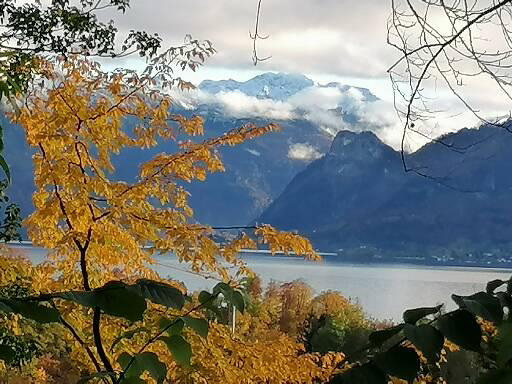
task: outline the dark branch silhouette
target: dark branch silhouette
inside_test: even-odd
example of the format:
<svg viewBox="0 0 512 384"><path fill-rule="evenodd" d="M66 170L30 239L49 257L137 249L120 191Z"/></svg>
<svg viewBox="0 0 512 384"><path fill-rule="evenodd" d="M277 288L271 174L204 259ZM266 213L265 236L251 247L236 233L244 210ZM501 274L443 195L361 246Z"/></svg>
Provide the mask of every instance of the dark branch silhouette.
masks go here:
<svg viewBox="0 0 512 384"><path fill-rule="evenodd" d="M433 110L426 89L431 82L437 88L440 84L455 96L457 100L481 122L511 131L509 121L511 115L492 118L486 117L486 113L464 95L462 88L468 80L480 77L492 82L500 91L503 97L512 101L512 20L512 0L491 0L487 1L467 0L456 0L436 2L429 0L392 0L392 14L388 23L388 43L400 53L398 60L387 70L393 86L396 110L403 123L403 129L401 141L401 156L404 169L426 177L432 177L407 164L406 143L409 132L413 133L462 154L480 142L461 148L447 142L440 138L432 137L424 132L424 123L441 111Z"/></svg>
<svg viewBox="0 0 512 384"><path fill-rule="evenodd" d="M253 47L252 59L255 66L260 62L265 61L271 58L271 56L261 57L258 55L257 48L257 44L258 40L263 40L267 39L270 35L263 35L265 36L260 35L259 30L261 7L262 0L258 0L257 13L256 12L255 30L253 35L249 30L249 36L252 41Z"/></svg>

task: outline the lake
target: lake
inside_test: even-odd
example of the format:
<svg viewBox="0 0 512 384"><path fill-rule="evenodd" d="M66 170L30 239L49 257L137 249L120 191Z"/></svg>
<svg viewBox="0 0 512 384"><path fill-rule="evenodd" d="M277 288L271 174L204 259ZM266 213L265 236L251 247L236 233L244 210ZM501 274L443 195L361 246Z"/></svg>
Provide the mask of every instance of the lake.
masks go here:
<svg viewBox="0 0 512 384"><path fill-rule="evenodd" d="M254 271L267 283L272 280L287 282L300 279L312 286L316 293L328 290L335 290L360 303L368 315L378 319L400 320L404 309L422 306L433 306L444 302L449 310L455 307L450 298L451 293L462 295L474 293L484 289L487 282L494 279L508 279L512 274L512 270L466 267L430 267L386 264L378 265L341 263L328 259L320 263L306 261L300 258L254 254L246 254L242 257ZM185 264L179 264L175 256L158 256L156 268L161 275L185 282L189 290L210 289L217 281L203 278L188 272ZM15 246L23 249L33 261L38 262L44 258L47 250L26 246Z"/></svg>

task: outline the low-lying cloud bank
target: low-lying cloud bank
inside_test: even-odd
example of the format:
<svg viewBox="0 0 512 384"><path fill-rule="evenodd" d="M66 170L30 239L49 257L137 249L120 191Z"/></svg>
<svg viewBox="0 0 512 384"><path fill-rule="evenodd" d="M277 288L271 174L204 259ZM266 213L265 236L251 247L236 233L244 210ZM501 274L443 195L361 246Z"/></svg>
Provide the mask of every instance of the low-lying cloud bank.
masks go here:
<svg viewBox="0 0 512 384"><path fill-rule="evenodd" d="M283 101L264 97L249 96L238 90L223 91L213 94L200 89L183 92L176 91L173 95L176 101L184 107L191 110L204 105L219 110L224 115L234 118L261 118L278 121L287 121L297 119L307 120L317 126L327 134L333 137L341 130L360 131L370 130L376 133L383 142L398 150L401 148L403 125L392 103L378 99L368 100L368 90L334 84L314 85L303 89ZM409 131L405 141L405 151L414 151L435 137L445 133L467 127L479 126L479 121L467 111L461 110L454 101L444 113L440 112L430 120L421 122L422 136ZM322 155L314 148L307 146L307 138L304 138L304 143L293 144L289 150L289 157L298 160L313 160Z"/></svg>
<svg viewBox="0 0 512 384"><path fill-rule="evenodd" d="M207 105L219 109L227 116L235 118L261 118L279 120L305 119L318 126L330 135L334 136L339 130L361 130L366 128L354 122L346 122L342 117L349 115L355 120L366 122L377 122L384 117L391 117L383 111L386 110L393 111L393 107L389 103L378 100L369 102L360 89L351 87L344 89L340 86L321 86L315 85L304 89L296 93L284 101L246 95L238 90L219 92L215 94L209 93L199 89L183 92L176 91L173 95L176 101L186 108L194 109L202 105Z"/></svg>

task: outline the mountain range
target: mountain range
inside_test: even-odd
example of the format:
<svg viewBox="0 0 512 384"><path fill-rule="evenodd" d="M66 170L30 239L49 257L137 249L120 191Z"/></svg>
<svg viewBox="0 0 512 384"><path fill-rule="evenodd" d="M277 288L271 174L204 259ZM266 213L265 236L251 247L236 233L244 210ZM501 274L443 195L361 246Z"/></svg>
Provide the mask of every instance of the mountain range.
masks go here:
<svg viewBox="0 0 512 384"><path fill-rule="evenodd" d="M443 145L433 142L406 156L406 165L414 171L405 172L400 153L385 144L372 132L339 131L328 153L297 174L284 191L256 221L268 223L284 230L296 230L308 236L321 250L339 250L365 247L394 252L402 250L463 249L467 251L479 249L509 248L512 243L512 175L510 171L512 134L501 127L483 126L478 129L464 129L441 138Z"/></svg>
<svg viewBox="0 0 512 384"><path fill-rule="evenodd" d="M371 249L389 252L448 249L512 249L512 235L509 230L512 220L512 176L510 172L512 136L506 129L484 125L478 129L464 129L442 137L443 146L433 141L405 157L407 166L419 172L404 172L401 154L378 138L380 125L368 121L365 111L380 101L370 90L337 83L317 84L302 74L266 73L244 82L232 80L204 81L194 91L176 94L173 112L201 116L205 119L206 138L216 136L251 121L259 125L277 121L283 130L234 147L220 149L227 171L209 176L205 182L193 182L185 187L191 192L191 202L197 221L215 226L237 226L258 222L270 224L284 230L294 230L308 236L317 248L326 251ZM21 205L24 216L33 210L31 195L34 190L31 150L27 145L21 128L5 122L5 155L11 166L14 179L9 194ZM176 144L165 142L149 150L130 150L115 158L116 179L133 180L141 163L160 152L176 150ZM137 122L126 120L128 126Z"/></svg>
<svg viewBox="0 0 512 384"><path fill-rule="evenodd" d="M319 85L301 74L265 73L245 82L238 82L233 80L205 81L200 84L197 90L176 94L173 112L188 115L201 115L205 121L205 138L221 135L225 132L250 122L262 125L277 121L282 130L234 147L220 148L227 172L210 175L205 182L194 182L185 186L191 194L191 202L197 221L216 226L230 226L245 225L259 215L281 193L292 178L312 161L326 153L335 134L341 127L350 126L357 130L359 116L354 112L353 103L370 103L378 99L368 90L335 83ZM33 183L32 152L26 143L22 129L3 120L6 146L5 157L11 165L14 178L10 193L20 205L25 216L33 210L31 195L35 188ZM171 152L177 149L175 143L166 142L148 150L130 150L113 159L116 169L115 178L134 181L140 164L160 152ZM310 104L310 98L318 98L320 94L326 101L325 107ZM128 119L126 125L135 125L135 121Z"/></svg>

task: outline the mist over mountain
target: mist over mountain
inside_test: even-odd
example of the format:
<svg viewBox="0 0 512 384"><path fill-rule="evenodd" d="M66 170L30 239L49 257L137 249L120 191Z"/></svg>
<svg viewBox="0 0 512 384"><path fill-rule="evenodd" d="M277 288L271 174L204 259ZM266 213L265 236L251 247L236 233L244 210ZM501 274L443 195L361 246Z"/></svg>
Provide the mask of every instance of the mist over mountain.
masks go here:
<svg viewBox="0 0 512 384"><path fill-rule="evenodd" d="M443 139L447 146L432 143L407 156L407 165L429 177L423 177L413 172L404 173L399 153L379 140L372 132L355 133L344 131L338 133L328 153L313 162L293 179L285 190L257 220L288 230L296 230L309 236L321 250L336 250L345 248L374 247L381 250L422 249L457 246L473 249L501 246L508 247L512 242L512 233L508 230L512 224L512 176L510 172L512 135L503 128L483 126L478 129L466 129L447 135Z"/></svg>
<svg viewBox="0 0 512 384"><path fill-rule="evenodd" d="M383 105L369 90L336 83L317 84L303 75L276 73L266 73L245 82L227 80L202 82L195 91L175 94L173 112L201 116L205 119L205 138L216 136L247 123L266 124L276 121L283 129L241 145L219 149L226 166L226 172L211 175L203 182L194 182L186 185L197 221L216 226L245 225L255 221L268 223L284 230L296 230L310 237L317 248L324 250L354 249L362 246L390 250L461 246L468 249L490 245L512 245L512 235L508 229L512 223L512 175L510 171L512 134L500 128L484 126L479 129L466 129L442 137L445 146L430 142L406 157L408 165L431 178L404 172L400 154L385 142L387 125L374 113ZM35 188L33 183L32 150L27 146L22 129L5 122L5 156L11 165L14 181L10 189L10 198L20 204L25 216L33 210L31 195ZM129 150L113 159L116 170L114 177L125 180L135 180L139 166L160 152L178 150L175 142L164 142L148 150ZM128 119L125 124L129 130L137 121Z"/></svg>
<svg viewBox="0 0 512 384"><path fill-rule="evenodd" d="M300 74L266 73L245 82L230 80L202 82L196 90L172 94L176 102L172 112L202 116L205 120L205 138L216 136L249 122L259 124L278 123L283 130L234 147L220 149L226 168L226 172L210 175L205 182L194 182L185 186L191 193L191 203L198 221L215 226L244 225L258 216L281 193L292 178L312 161L327 153L334 135L341 129L361 130L366 125L362 121L364 114L362 108L379 100L368 90L335 83L320 85ZM6 146L5 155L12 167L14 178L13 184L10 188L12 199L20 204L24 215L29 214L33 209L31 198L34 187L33 183L32 152L26 143L22 129L4 121ZM171 152L177 149L175 143L166 142L148 150L128 150L120 157L115 157L116 178L134 181L140 164L158 153L166 151ZM127 129L135 125L136 121L127 119L126 124Z"/></svg>

